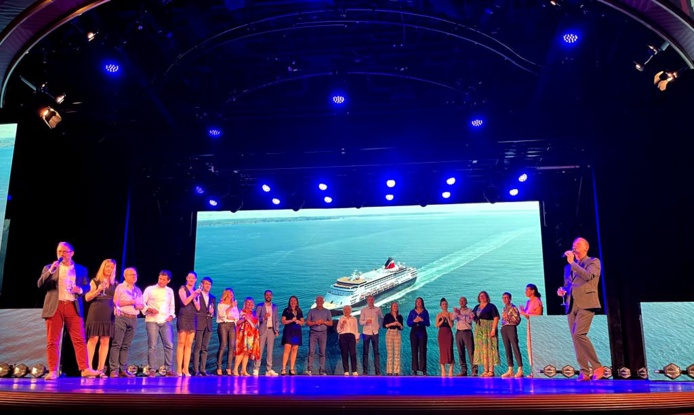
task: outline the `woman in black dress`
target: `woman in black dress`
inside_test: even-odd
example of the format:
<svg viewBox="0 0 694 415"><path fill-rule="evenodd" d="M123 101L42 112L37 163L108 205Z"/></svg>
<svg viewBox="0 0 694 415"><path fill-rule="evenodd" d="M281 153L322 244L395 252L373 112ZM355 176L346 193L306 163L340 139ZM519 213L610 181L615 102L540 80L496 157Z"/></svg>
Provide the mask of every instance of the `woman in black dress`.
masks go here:
<svg viewBox="0 0 694 415"><path fill-rule="evenodd" d="M87 339L88 361L90 369L92 367L97 343L99 343L98 364L97 369L104 372L110 341L114 334L115 330L114 295L117 284L115 279L116 273L116 261L112 259L104 259L96 275L90 282L90 290L85 296L85 300L91 303L89 307L87 317L85 321L85 332ZM100 377L106 377L105 373L101 373Z"/></svg>
<svg viewBox="0 0 694 415"><path fill-rule="evenodd" d="M288 307L283 311L281 321L284 326L281 343L284 348L282 360L282 367L281 374L285 376L287 362L289 359L290 365L289 374L296 375L295 364L298 351L298 346L302 345L302 335L301 328L304 324L304 319L302 311L299 306L299 302L297 296L290 296L288 303Z"/></svg>

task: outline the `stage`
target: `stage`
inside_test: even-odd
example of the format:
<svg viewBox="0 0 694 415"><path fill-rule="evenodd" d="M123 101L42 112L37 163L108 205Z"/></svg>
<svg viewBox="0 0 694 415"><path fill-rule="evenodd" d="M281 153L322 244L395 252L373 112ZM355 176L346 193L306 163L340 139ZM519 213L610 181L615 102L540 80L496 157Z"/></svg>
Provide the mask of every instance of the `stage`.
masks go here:
<svg viewBox="0 0 694 415"><path fill-rule="evenodd" d="M465 377L444 378L440 377L310 376L301 375L273 377L235 377L221 376L170 378L165 377L147 378L87 379L64 377L54 381L30 378L0 378L0 413L56 412L79 413L175 414L182 413L252 410L259 414L274 413L290 414L375 413L426 413L430 412L491 413L531 412L536 413L599 412L607 413L674 414L694 413L694 382L627 380L609 380L582 382L567 378L515 379Z"/></svg>

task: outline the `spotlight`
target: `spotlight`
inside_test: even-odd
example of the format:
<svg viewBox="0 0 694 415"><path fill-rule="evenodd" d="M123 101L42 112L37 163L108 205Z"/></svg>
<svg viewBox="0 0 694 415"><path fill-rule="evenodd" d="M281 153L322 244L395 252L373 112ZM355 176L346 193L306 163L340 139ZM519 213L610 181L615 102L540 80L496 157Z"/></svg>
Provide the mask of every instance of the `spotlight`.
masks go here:
<svg viewBox="0 0 694 415"><path fill-rule="evenodd" d="M391 201L394 199L394 195L392 194L386 194L385 196L386 200Z"/></svg>
<svg viewBox="0 0 694 415"><path fill-rule="evenodd" d="M618 371L619 376L622 378L627 379L631 377L631 371L629 368L625 367L621 367Z"/></svg>
<svg viewBox="0 0 694 415"><path fill-rule="evenodd" d="M66 95L65 93L60 93L62 94L59 94L54 97L54 102L55 100L56 104L60 104L65 101Z"/></svg>
<svg viewBox="0 0 694 415"><path fill-rule="evenodd" d="M279 205L281 203L280 199L276 198L272 198L272 200L271 200L274 205Z"/></svg>
<svg viewBox="0 0 694 415"><path fill-rule="evenodd" d="M390 179L386 181L386 183L387 187L392 188L396 185L396 184L395 180L391 179Z"/></svg>
<svg viewBox="0 0 694 415"><path fill-rule="evenodd" d="M134 364L130 364L127 368L127 373L128 373L135 376L142 373L142 372L139 366Z"/></svg>
<svg viewBox="0 0 694 415"><path fill-rule="evenodd" d="M456 180L456 178L455 177L451 177L447 179L446 182L448 185L452 185L455 184Z"/></svg>
<svg viewBox="0 0 694 415"><path fill-rule="evenodd" d="M603 376L603 378L608 378L612 377L612 369L611 367L603 366L604 371Z"/></svg>
<svg viewBox="0 0 694 415"><path fill-rule="evenodd" d="M569 378L570 378L576 375L576 371L572 366L568 365L566 365L561 369L561 373L564 377Z"/></svg>
<svg viewBox="0 0 694 415"><path fill-rule="evenodd" d="M13 371L13 367L9 364L5 362L1 362L3 363L0 363L0 377L9 377Z"/></svg>
<svg viewBox="0 0 694 415"><path fill-rule="evenodd" d="M450 198L451 194L451 193L447 191L443 191L445 192L442 192L442 196L445 200L446 199Z"/></svg>
<svg viewBox="0 0 694 415"><path fill-rule="evenodd" d="M333 199L329 196L325 196L324 198L324 202L328 204L332 203Z"/></svg>
<svg viewBox="0 0 694 415"><path fill-rule="evenodd" d="M261 187L263 191L267 193L268 191L269 193L271 189L269 185L265 184L264 183Z"/></svg>
<svg viewBox="0 0 694 415"><path fill-rule="evenodd" d="M324 183L320 183L318 186L320 190L324 191L327 190L328 186Z"/></svg>
<svg viewBox="0 0 694 415"><path fill-rule="evenodd" d="M23 363L14 366L13 372L13 376L19 378L21 378L25 376L29 373L29 369L27 365Z"/></svg>
<svg viewBox="0 0 694 415"><path fill-rule="evenodd" d="M98 32L91 31L86 34L87 39L89 42L93 41L96 37L98 33Z"/></svg>
<svg viewBox="0 0 694 415"><path fill-rule="evenodd" d="M56 127L62 120L62 118L56 110L49 106L50 107L43 108L40 112L40 116L44 121L48 127L52 129Z"/></svg>
<svg viewBox="0 0 694 415"><path fill-rule="evenodd" d="M556 367L552 365L547 365L542 369L538 370L538 373L540 373L551 378L555 376L557 373Z"/></svg>
<svg viewBox="0 0 694 415"><path fill-rule="evenodd" d="M677 72L659 71L654 77L654 85L661 91L665 91L669 82L675 81L678 75Z"/></svg>
<svg viewBox="0 0 694 415"><path fill-rule="evenodd" d="M685 374L691 378L694 379L694 363L690 364L692 365L687 366L687 369L685 369Z"/></svg>
<svg viewBox="0 0 694 415"><path fill-rule="evenodd" d="M662 369L655 370L654 372L658 374L663 374L670 379L675 379L682 375L682 371L680 367L673 363L670 363L667 365Z"/></svg>
<svg viewBox="0 0 694 415"><path fill-rule="evenodd" d="M39 364L34 365L32 366L30 372L33 378L39 378L45 375L47 372L45 365L39 363Z"/></svg>
<svg viewBox="0 0 694 415"><path fill-rule="evenodd" d="M648 372L647 368L643 367L639 369L638 369L637 373L638 377L645 380L648 379Z"/></svg>
<svg viewBox="0 0 694 415"><path fill-rule="evenodd" d="M514 196L514 197L518 195L519 194L519 190L516 188L514 188L510 190L509 193L510 196Z"/></svg>

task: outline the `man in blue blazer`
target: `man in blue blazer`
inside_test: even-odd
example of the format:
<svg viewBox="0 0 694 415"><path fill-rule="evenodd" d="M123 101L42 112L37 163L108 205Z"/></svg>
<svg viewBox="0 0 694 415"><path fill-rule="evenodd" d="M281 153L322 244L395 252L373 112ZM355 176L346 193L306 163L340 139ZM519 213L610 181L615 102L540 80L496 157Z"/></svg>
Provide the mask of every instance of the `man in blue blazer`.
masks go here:
<svg viewBox="0 0 694 415"><path fill-rule="evenodd" d="M102 372L90 369L86 344L84 326L84 312L82 296L89 291L89 278L87 268L72 261L74 250L69 242L59 242L57 249L57 260L43 267L41 275L37 283L38 287L46 291L42 313L42 318L46 320L47 336L47 362L49 371L44 380L57 380L59 373L59 361L62 330L66 328L73 344L77 363L83 377L103 376Z"/></svg>

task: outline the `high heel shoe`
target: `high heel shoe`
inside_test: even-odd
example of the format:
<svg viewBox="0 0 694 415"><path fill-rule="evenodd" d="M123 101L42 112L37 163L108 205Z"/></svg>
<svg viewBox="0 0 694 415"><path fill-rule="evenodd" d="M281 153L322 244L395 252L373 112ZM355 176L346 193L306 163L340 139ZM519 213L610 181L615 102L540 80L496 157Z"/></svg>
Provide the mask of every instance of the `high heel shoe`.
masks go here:
<svg viewBox="0 0 694 415"><path fill-rule="evenodd" d="M289 374L292 375L296 375L296 373L294 369L290 369Z"/></svg>
<svg viewBox="0 0 694 415"><path fill-rule="evenodd" d="M231 376L232 374L232 370L230 369L226 369L226 375Z"/></svg>
<svg viewBox="0 0 694 415"><path fill-rule="evenodd" d="M287 374L285 370L283 369L280 373L280 375L286 375Z"/></svg>
<svg viewBox="0 0 694 415"><path fill-rule="evenodd" d="M222 376L223 374L221 369L217 369L216 371L216 375L218 376Z"/></svg>

